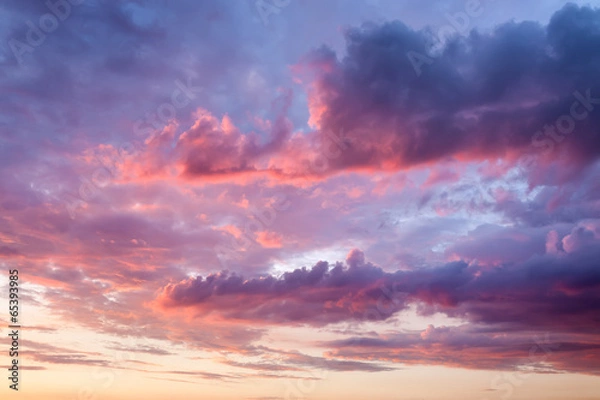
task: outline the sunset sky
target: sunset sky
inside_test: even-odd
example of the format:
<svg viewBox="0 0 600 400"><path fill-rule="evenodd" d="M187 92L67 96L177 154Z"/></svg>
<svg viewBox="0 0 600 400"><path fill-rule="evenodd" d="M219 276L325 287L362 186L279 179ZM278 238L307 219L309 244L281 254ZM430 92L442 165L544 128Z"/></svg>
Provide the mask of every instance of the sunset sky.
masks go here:
<svg viewBox="0 0 600 400"><path fill-rule="evenodd" d="M2 328L0 398L27 400L188 400L338 400L600 400L600 1L516 0L114 0L3 0L0 4L0 198L0 324ZM20 271L20 391L9 390L9 275L11 269Z"/></svg>

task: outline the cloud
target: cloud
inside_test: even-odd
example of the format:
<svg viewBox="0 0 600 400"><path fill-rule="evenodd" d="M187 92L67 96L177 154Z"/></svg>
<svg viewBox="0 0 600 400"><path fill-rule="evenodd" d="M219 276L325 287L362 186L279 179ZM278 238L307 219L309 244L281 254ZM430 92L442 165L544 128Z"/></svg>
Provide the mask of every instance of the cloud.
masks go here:
<svg viewBox="0 0 600 400"><path fill-rule="evenodd" d="M385 365L343 363L343 359L360 362L377 360L388 363L438 365L477 369L522 370L544 372L577 372L600 374L600 343L596 337L600 313L600 272L597 267L600 248L597 240L592 243L587 242L575 251L533 254L525 260L485 265L458 261L439 266L387 272L366 261L363 253L355 249L347 256L345 264L320 262L310 269L298 269L278 277L268 276L247 279L226 273L188 279L177 284L168 284L160 294L157 302L168 309L190 308L199 314L212 319L264 325L295 325L322 326L343 322L385 321L413 304L420 315L429 316L438 313L463 321L464 325L449 327L431 325L425 330L359 336L320 343L327 351L324 358L284 352L276 364L269 367L279 370L281 364L340 371L352 370L381 371L391 368ZM541 239L539 245L544 248L543 235L538 235ZM583 363L580 356L585 353L587 357ZM259 350L259 354L269 354L264 350Z"/></svg>
<svg viewBox="0 0 600 400"><path fill-rule="evenodd" d="M397 368L395 368L379 364L359 361L350 361L324 357L319 357L307 355L297 351L289 351L270 349L261 347L261 356L268 361L258 362L239 362L226 359L221 362L232 366L262 371L296 371L300 372L313 371L316 369L330 371L337 371L342 372L355 371L372 372L391 371Z"/></svg>
<svg viewBox="0 0 600 400"><path fill-rule="evenodd" d="M338 357L357 360L375 360L412 365L438 365L471 369L514 370L526 372L577 372L591 374L600 374L600 343L595 336L562 335L539 332L518 331L508 333L475 325L452 327L429 325L425 330L418 332L398 332L373 338L359 336L346 339L321 343L325 347L334 349L326 353L331 357Z"/></svg>
<svg viewBox="0 0 600 400"><path fill-rule="evenodd" d="M215 380L223 380L221 381L235 380L240 378L240 376L233 375L212 373L203 371L191 371L175 370L170 371L161 371L162 373L197 377L202 379Z"/></svg>
<svg viewBox="0 0 600 400"><path fill-rule="evenodd" d="M114 345L107 347L109 349L127 353L131 352L138 353L142 353L156 355L164 356L169 355L173 355L174 353L168 351L163 349L152 346L142 345L144 346L123 346L116 343Z"/></svg>
<svg viewBox="0 0 600 400"><path fill-rule="evenodd" d="M347 141L347 148L336 158L329 160L329 173L345 169L405 169L416 165L437 162L451 157L476 160L520 157L529 153L537 154L549 147L559 149L566 154L565 162L573 164L589 163L600 155L597 135L600 129L600 81L596 72L600 63L591 50L600 44L600 10L568 4L556 12L547 27L534 22L506 23L487 33L474 30L466 36L451 39L436 53L431 48L429 30L417 31L397 21L348 29L346 33L346 54L339 57L327 47L316 50L305 61L303 70L312 70L317 76L309 88L311 120L326 141L326 132L332 132ZM576 124L576 133L534 136L538 132L557 121L561 132L568 120ZM412 52L429 59L416 71L408 55ZM561 122L558 118L574 110L586 116L575 122L570 116Z"/></svg>
<svg viewBox="0 0 600 400"><path fill-rule="evenodd" d="M555 331L590 333L595 331L599 313L597 307L589 306L599 300L600 274L594 262L600 254L597 242L574 253L557 255L552 254L534 255L525 261L501 264L491 267L458 261L435 267L420 268L407 271L387 272L365 261L362 252L355 250L348 255L345 266L340 263L331 265L323 260L310 269L304 268L285 273L280 278L270 275L247 279L237 275L225 273L193 278L165 286L158 297L157 302L165 308L190 307L204 314L228 320L238 320L264 324L305 324L319 326L344 321L375 319L385 319L415 302L421 314L428 315L438 312L480 324L502 326L506 329L551 329ZM391 301L395 302L387 313L380 310L388 308Z"/></svg>
<svg viewBox="0 0 600 400"><path fill-rule="evenodd" d="M183 164L183 174L192 177L219 175L230 175L256 171L266 167L264 161L266 156L280 150L283 144L289 137L290 127L284 116L280 116L274 124L270 137L264 145L259 143L260 137L253 133L242 133L233 125L233 121L226 115L220 122L206 111L198 110L194 125L177 139L176 151ZM288 108L288 103L283 112Z"/></svg>
<svg viewBox="0 0 600 400"><path fill-rule="evenodd" d="M111 366L111 362L103 358L97 356L101 356L101 354L96 352L84 352L55 346L39 342L27 340L24 344L28 349L33 349L36 351L31 353L28 357L37 362L55 364L69 364L89 366L97 366L106 367Z"/></svg>
<svg viewBox="0 0 600 400"><path fill-rule="evenodd" d="M587 223L582 223L573 229L571 233L562 239L562 246L567 253L572 253L588 246L596 244L600 238L600 224L596 221L591 221Z"/></svg>
<svg viewBox="0 0 600 400"><path fill-rule="evenodd" d="M374 363L355 361L350 361L320 357L316 357L298 353L288 352L286 362L297 365L303 366L311 369L319 369L331 371L347 372L352 371L374 372L391 371L397 369L395 368Z"/></svg>
<svg viewBox="0 0 600 400"><path fill-rule="evenodd" d="M279 278L270 275L249 279L225 272L204 277L190 278L175 284L170 284L164 287L157 302L164 307L193 306L207 313L215 313L224 319L239 320L251 320L268 323L286 322L291 323L306 323L318 325L355 318L360 318L369 303L373 305L377 300L375 288L378 280L384 277L383 271L370 264L361 264L361 255L357 252L352 252L347 259L348 269L339 262L330 267L329 263L322 261L310 269L304 268L285 273Z"/></svg>

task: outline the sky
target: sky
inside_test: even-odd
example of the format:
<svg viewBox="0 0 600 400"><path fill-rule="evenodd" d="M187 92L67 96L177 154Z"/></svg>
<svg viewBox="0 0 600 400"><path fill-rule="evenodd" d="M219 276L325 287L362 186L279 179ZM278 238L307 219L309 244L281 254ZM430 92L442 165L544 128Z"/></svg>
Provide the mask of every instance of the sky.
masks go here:
<svg viewBox="0 0 600 400"><path fill-rule="evenodd" d="M4 0L0 5L0 225L2 368L9 377L9 270L19 270L19 394L3 376L0 397L28 399L158 399L271 400L287 399L470 400L600 400L600 25L600 1L484 0L177 0Z"/></svg>

